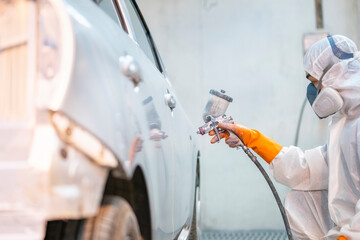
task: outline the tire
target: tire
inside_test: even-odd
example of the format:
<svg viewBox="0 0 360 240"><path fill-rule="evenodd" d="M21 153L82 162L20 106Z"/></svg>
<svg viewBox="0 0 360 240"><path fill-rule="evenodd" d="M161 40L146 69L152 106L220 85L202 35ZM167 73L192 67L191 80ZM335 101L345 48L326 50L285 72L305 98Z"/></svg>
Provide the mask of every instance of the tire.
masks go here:
<svg viewBox="0 0 360 240"><path fill-rule="evenodd" d="M80 239L87 240L140 240L141 236L137 220L135 215L132 209L125 199L117 196L105 196L97 216L86 220L81 234Z"/></svg>
<svg viewBox="0 0 360 240"><path fill-rule="evenodd" d="M53 220L55 221L50 221L47 223L46 232L44 240L77 240L77 236L79 231L80 230L83 223L83 220L69 220L65 221L61 220Z"/></svg>

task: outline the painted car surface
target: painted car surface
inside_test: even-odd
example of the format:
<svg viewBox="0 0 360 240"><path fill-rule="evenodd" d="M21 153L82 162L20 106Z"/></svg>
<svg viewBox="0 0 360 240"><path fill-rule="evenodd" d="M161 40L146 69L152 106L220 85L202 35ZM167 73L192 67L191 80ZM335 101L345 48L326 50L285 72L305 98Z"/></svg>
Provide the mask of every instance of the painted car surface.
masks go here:
<svg viewBox="0 0 360 240"><path fill-rule="evenodd" d="M24 117L11 118L12 110L0 111L0 130L13 140L20 139L19 134L26 138L21 145L9 145L3 137L0 148L1 172L15 180L6 188L17 188L24 180L23 172L27 172L28 183L36 194L34 199L26 188L12 198L19 202L18 198L27 199L20 201L22 206L15 211L15 204L10 204L9 196L0 196L0 222L6 222L5 227L12 225L2 214L10 210L17 214L13 219L26 216L31 218L36 210L37 221L28 221L23 224L33 231L34 236L42 238L53 222L66 219L80 219L96 216L103 195L118 195L125 198L134 209L144 239L187 239L193 215L199 164L198 159L199 153L194 129L183 110L166 75L163 64L137 6L132 0L102 1L81 0L43 1L19 3L15 1L7 3L5 17L0 15L0 26L13 17L9 12L23 8L28 13L23 19L29 25L22 43L18 33L13 34L15 40L3 41L0 45L3 59L11 57L21 58L28 57L25 80L28 93L23 99L26 109ZM18 158L19 166L14 167L10 160L15 151L24 153ZM18 77L11 72L0 79L2 85ZM6 61L0 67L5 71L18 63ZM17 53L17 37L25 49L24 55ZM18 90L7 90L17 92L3 99L4 104L19 95ZM9 236L14 233L7 229ZM46 221L49 227L45 231ZM0 39L6 39L3 34Z"/></svg>

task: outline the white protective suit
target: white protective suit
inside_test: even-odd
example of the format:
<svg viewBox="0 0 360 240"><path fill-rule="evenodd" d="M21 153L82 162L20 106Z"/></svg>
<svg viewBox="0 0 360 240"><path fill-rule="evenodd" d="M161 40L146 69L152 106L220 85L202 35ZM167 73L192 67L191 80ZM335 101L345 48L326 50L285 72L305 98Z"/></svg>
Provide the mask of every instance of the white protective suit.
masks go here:
<svg viewBox="0 0 360 240"><path fill-rule="evenodd" d="M323 87L329 86L338 91L344 100L344 104L341 110L332 116L332 120L329 126L328 144L304 152L296 146L284 147L270 164L270 170L274 178L279 182L293 189L287 196L285 200L285 207L293 233L297 239L336 239L341 235L353 240L360 240L360 63L356 56L355 58L340 60L323 76ZM334 56L329 41L325 38L314 44L305 55L304 62L305 71L318 80L322 74L324 70ZM352 53L357 51L356 45L349 39L343 36L335 35L333 37L338 48L345 52Z"/></svg>

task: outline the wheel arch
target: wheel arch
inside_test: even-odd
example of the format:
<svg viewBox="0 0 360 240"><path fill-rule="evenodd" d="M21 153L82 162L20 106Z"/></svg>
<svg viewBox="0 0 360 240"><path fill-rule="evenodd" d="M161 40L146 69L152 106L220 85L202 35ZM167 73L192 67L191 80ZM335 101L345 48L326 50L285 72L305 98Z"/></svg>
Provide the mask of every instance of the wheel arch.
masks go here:
<svg viewBox="0 0 360 240"><path fill-rule="evenodd" d="M129 203L133 210L135 214L139 224L141 234L144 240L151 240L152 238L151 214L150 209L150 204L148 190L144 173L139 165L135 170L131 179L125 179L116 177L113 171L110 172L105 188L104 192L104 196L110 195L121 196Z"/></svg>

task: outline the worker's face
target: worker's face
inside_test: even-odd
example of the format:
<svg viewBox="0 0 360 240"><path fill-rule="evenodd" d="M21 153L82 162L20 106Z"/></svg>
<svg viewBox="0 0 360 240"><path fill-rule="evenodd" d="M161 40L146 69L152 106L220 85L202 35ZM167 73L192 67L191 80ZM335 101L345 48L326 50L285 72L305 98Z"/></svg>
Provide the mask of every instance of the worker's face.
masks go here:
<svg viewBox="0 0 360 240"><path fill-rule="evenodd" d="M306 72L306 77L317 89L319 81L315 78L309 74L307 73ZM322 89L322 86L321 87Z"/></svg>

